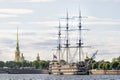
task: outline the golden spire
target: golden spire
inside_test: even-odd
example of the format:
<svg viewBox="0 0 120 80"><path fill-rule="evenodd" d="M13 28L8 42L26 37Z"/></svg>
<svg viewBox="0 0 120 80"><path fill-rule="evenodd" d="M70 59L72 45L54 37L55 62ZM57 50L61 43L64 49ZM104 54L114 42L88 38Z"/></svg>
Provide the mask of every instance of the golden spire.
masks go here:
<svg viewBox="0 0 120 80"><path fill-rule="evenodd" d="M17 43L16 50L19 50L19 43L18 32L18 26L17 29Z"/></svg>
<svg viewBox="0 0 120 80"><path fill-rule="evenodd" d="M16 34L17 38L17 39L16 43L17 41L16 45L15 58L15 62L20 62L20 55L19 44L18 31L18 26L17 29L17 36Z"/></svg>
<svg viewBox="0 0 120 80"><path fill-rule="evenodd" d="M18 41L18 26L17 28L17 43Z"/></svg>

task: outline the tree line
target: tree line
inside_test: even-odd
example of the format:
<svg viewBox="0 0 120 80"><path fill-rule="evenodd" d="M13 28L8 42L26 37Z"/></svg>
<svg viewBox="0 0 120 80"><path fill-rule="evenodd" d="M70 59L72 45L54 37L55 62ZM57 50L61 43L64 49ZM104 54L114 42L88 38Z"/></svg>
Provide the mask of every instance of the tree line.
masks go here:
<svg viewBox="0 0 120 80"><path fill-rule="evenodd" d="M120 56L117 58L113 58L111 62L102 60L101 61L97 61L93 60L90 66L90 69L94 69L103 70L120 70Z"/></svg>
<svg viewBox="0 0 120 80"><path fill-rule="evenodd" d="M34 60L36 61L25 61L27 60L21 62L7 61L6 62L0 61L0 67L3 68L3 67L14 68L28 67L32 67L38 69L48 69L49 67L49 65L50 61L40 60L41 61ZM113 58L111 62L102 60L100 61L98 61L92 60L92 63L90 65L90 69L105 70L114 70L112 69L116 70L120 70L120 56L117 58Z"/></svg>
<svg viewBox="0 0 120 80"><path fill-rule="evenodd" d="M6 67L9 68L18 68L31 67L38 69L48 69L49 65L49 62L51 61L39 60L41 61L34 60L36 61L27 61L25 60L21 62L9 61L5 61L7 62L0 61L0 67L3 68L3 67L6 68Z"/></svg>

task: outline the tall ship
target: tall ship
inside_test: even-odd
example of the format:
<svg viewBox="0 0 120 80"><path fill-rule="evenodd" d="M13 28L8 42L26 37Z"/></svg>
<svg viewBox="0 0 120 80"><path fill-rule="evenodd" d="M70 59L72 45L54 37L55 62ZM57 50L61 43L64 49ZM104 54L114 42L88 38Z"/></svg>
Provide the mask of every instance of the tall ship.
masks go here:
<svg viewBox="0 0 120 80"><path fill-rule="evenodd" d="M89 68L91 62L94 58L98 51L97 51L93 54L91 58L86 57L86 59L82 60L82 48L86 47L83 44L81 34L82 34L82 30L86 30L87 29L82 29L81 20L82 16L81 18L81 11L79 11L79 16L77 17L72 17L74 18L78 18L78 21L77 21L79 25L78 25L77 29L73 28L75 29L70 29L69 22L70 19L73 19L71 18L69 18L68 13L67 11L67 15L66 18L63 19L66 19L66 27L61 27L61 24L59 20L59 23L58 38L57 56L55 55L53 55L53 61L50 62L49 67L49 74L58 74L65 75L63 74L79 75L88 75L90 73ZM73 31L74 31L78 33L77 37L78 39L75 46L72 46L70 43L70 36L71 38L70 32ZM65 40L64 38L65 42L63 46L62 44L62 28L66 30L64 30L65 38ZM72 57L73 59L77 53L78 61L76 62L71 62L73 61L69 59ZM61 57L64 53L65 54L66 60ZM54 58L57 58L57 60L54 60ZM71 54L72 54L74 55L70 57ZM74 48L75 52L73 50ZM73 38L76 36L72 37Z"/></svg>

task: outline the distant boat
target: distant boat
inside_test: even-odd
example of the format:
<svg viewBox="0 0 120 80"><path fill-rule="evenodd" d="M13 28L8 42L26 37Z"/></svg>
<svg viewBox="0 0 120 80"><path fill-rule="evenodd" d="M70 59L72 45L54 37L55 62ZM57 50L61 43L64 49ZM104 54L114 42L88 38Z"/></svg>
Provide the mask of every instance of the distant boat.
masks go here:
<svg viewBox="0 0 120 80"><path fill-rule="evenodd" d="M91 62L97 53L98 51L95 52L91 58L88 58L83 61L81 60L81 56L82 52L83 44L81 40L81 32L82 28L81 23L81 12L79 12L79 18L78 16L79 20L79 24L78 29L74 29L73 31L74 31L78 30L79 34L79 38L78 42L76 46L70 46L69 40L70 34L69 36L69 31L71 31L69 28L69 21L70 17L69 19L68 14L67 12L67 17L65 18L67 22L66 25L66 30L63 31L66 31L66 41L65 46L64 48L61 44L61 26L59 21L59 28L58 39L59 43L57 48L58 52L58 56L56 57L57 56L53 56L54 58L58 58L57 62L56 60L51 61L49 65L49 74L59 74L63 75L65 74L80 75L88 75L89 73L89 66ZM69 57L68 59L69 52L71 48L78 49L79 58L79 62L73 63L72 63L68 61ZM61 53L62 49L65 49L66 51L66 61L61 59Z"/></svg>

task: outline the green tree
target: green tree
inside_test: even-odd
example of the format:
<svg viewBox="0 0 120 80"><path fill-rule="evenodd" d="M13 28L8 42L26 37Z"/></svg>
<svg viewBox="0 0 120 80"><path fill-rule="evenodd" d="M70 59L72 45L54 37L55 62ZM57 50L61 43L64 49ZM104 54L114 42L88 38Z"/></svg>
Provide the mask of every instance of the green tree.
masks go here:
<svg viewBox="0 0 120 80"><path fill-rule="evenodd" d="M118 70L120 70L120 61L117 67Z"/></svg>
<svg viewBox="0 0 120 80"><path fill-rule="evenodd" d="M0 61L0 67L4 67L5 63L2 61Z"/></svg>
<svg viewBox="0 0 120 80"><path fill-rule="evenodd" d="M113 58L112 61L113 62L117 61L117 58Z"/></svg>
<svg viewBox="0 0 120 80"><path fill-rule="evenodd" d="M117 68L119 64L116 60L115 62L112 62L111 65L111 69L113 69L117 70Z"/></svg>
<svg viewBox="0 0 120 80"><path fill-rule="evenodd" d="M5 65L7 66L5 67L14 68L16 67L16 63L13 61L7 61Z"/></svg>
<svg viewBox="0 0 120 80"><path fill-rule="evenodd" d="M22 66L21 62L15 62L16 66L16 68L20 68Z"/></svg>
<svg viewBox="0 0 120 80"><path fill-rule="evenodd" d="M35 67L37 70L39 67L39 61L36 61L36 60L32 62L32 67Z"/></svg>
<svg viewBox="0 0 120 80"><path fill-rule="evenodd" d="M97 69L97 63L95 62L93 63L92 64L92 69Z"/></svg>
<svg viewBox="0 0 120 80"><path fill-rule="evenodd" d="M47 61L41 60L39 63L39 68L42 69L47 69L49 66L49 61Z"/></svg>
<svg viewBox="0 0 120 80"><path fill-rule="evenodd" d="M98 66L98 69L103 69L103 62L100 62Z"/></svg>
<svg viewBox="0 0 120 80"><path fill-rule="evenodd" d="M117 59L117 62L120 62L120 55Z"/></svg>
<svg viewBox="0 0 120 80"><path fill-rule="evenodd" d="M104 65L104 69L106 70L110 70L110 62L105 62Z"/></svg>
<svg viewBox="0 0 120 80"><path fill-rule="evenodd" d="M31 67L31 65L29 61L24 60L24 61L21 62L21 66L24 67Z"/></svg>

